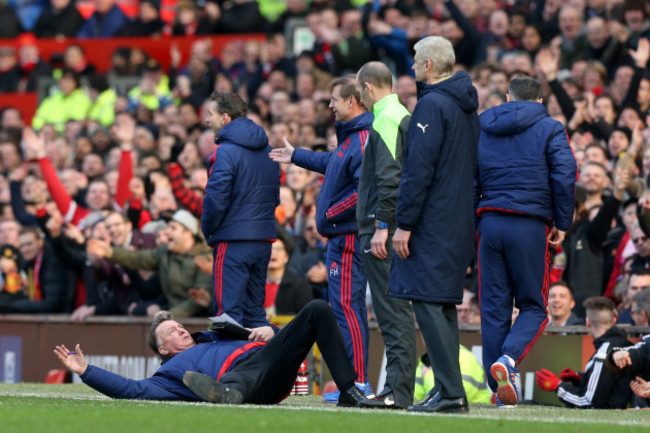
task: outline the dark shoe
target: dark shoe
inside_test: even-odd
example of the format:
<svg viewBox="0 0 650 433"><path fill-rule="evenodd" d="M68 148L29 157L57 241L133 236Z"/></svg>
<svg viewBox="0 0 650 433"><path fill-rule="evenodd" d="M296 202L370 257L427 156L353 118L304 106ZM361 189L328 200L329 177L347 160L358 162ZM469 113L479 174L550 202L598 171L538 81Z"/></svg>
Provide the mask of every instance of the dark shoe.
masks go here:
<svg viewBox="0 0 650 433"><path fill-rule="evenodd" d="M409 406L408 410L411 410L411 408L419 406L423 406L430 405L437 403L442 397L440 393L435 388L431 390L430 390L426 397L422 401L415 405L411 406Z"/></svg>
<svg viewBox="0 0 650 433"><path fill-rule="evenodd" d="M410 406L407 410L417 412L431 412L454 413L468 413L469 409L467 400L465 397L452 399L441 398L440 393L436 393L430 396L422 402L414 406Z"/></svg>
<svg viewBox="0 0 650 433"><path fill-rule="evenodd" d="M395 405L393 392L391 391L383 395L378 396L372 399L366 399L360 402L357 407L363 408L384 409L402 409Z"/></svg>
<svg viewBox="0 0 650 433"><path fill-rule="evenodd" d="M214 403L225 404L241 404L243 401L243 395L238 391L214 380L211 376L202 373L191 371L187 371L183 378L183 383L193 392L199 397L205 401Z"/></svg>
<svg viewBox="0 0 650 433"><path fill-rule="evenodd" d="M366 397L361 390L354 385L345 391L340 393L337 405L343 407L359 407L359 404L363 401L367 401Z"/></svg>

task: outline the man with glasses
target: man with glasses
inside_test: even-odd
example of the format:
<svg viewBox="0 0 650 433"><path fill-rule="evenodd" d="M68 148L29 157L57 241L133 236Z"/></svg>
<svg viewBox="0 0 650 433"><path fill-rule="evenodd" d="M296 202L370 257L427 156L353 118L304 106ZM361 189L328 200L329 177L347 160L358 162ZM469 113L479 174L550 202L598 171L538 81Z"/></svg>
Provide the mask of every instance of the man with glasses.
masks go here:
<svg viewBox="0 0 650 433"><path fill-rule="evenodd" d="M647 237L643 231L638 221L633 223L630 232L630 238L634 244L635 247L638 254L635 258L632 264L632 268L650 268L650 238Z"/></svg>

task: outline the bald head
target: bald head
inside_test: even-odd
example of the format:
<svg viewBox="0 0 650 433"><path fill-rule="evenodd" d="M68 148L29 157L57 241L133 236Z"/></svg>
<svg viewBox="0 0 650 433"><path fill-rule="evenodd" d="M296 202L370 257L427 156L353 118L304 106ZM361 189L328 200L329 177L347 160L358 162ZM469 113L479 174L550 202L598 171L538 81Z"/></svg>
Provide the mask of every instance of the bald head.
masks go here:
<svg viewBox="0 0 650 433"><path fill-rule="evenodd" d="M362 102L368 110L372 110L375 103L392 93L393 76L387 66L380 62L369 62L362 66L356 76L356 87Z"/></svg>

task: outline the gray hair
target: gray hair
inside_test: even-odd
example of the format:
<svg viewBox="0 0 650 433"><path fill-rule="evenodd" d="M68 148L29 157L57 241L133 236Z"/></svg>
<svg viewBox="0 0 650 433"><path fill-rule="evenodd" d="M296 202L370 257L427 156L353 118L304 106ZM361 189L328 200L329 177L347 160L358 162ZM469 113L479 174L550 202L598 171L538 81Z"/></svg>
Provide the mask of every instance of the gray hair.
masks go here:
<svg viewBox="0 0 650 433"><path fill-rule="evenodd" d="M438 36L429 36L417 42L414 47L416 53L414 61L419 62L423 62L427 59L431 60L433 64L433 70L435 77L439 78L451 75L455 64L455 54L454 49L450 41L445 38Z"/></svg>
<svg viewBox="0 0 650 433"><path fill-rule="evenodd" d="M164 357L159 353L158 349L162 344L157 334L157 330L160 324L164 322L169 320L173 320L173 316L171 312L163 310L157 313L152 323L147 336L147 341L152 350L158 355L162 358Z"/></svg>

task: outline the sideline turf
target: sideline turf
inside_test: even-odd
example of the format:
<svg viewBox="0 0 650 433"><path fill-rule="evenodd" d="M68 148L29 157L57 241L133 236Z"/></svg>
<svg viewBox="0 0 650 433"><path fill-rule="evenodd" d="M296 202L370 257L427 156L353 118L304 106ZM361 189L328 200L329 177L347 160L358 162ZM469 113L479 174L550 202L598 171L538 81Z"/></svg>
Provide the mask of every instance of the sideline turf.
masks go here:
<svg viewBox="0 0 650 433"><path fill-rule="evenodd" d="M498 433L562 432L613 433L650 431L650 411L625 411L579 410L540 406L520 406L515 409L501 410L485 405L471 405L469 416L419 415L397 412L340 409L322 404L317 396L291 397L279 406L240 406L226 407L201 403L168 403L143 401L109 400L84 385L0 384L0 433L52 432L82 433L195 432L226 432L303 433L340 431L340 433L387 432L405 433L432 432L458 433L463 432Z"/></svg>

